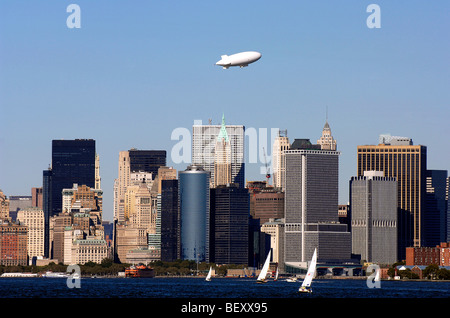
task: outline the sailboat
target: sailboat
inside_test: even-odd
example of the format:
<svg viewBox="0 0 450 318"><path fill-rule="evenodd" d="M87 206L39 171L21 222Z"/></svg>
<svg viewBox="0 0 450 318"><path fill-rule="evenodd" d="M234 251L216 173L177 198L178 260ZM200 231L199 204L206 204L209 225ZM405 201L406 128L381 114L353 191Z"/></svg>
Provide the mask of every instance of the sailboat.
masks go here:
<svg viewBox="0 0 450 318"><path fill-rule="evenodd" d="M266 278L270 263L270 258L271 252L270 250L267 256L266 260L257 279L257 283L264 283L266 282Z"/></svg>
<svg viewBox="0 0 450 318"><path fill-rule="evenodd" d="M207 281L211 281L212 270L212 266L211 266L205 280Z"/></svg>
<svg viewBox="0 0 450 318"><path fill-rule="evenodd" d="M278 267L277 267L275 276L274 281L277 281L278 280L279 270L278 272Z"/></svg>
<svg viewBox="0 0 450 318"><path fill-rule="evenodd" d="M306 275L300 288L299 287L299 292L306 293L312 293L312 289L310 287L315 274L316 269L317 257L317 252L315 248L313 256Z"/></svg>

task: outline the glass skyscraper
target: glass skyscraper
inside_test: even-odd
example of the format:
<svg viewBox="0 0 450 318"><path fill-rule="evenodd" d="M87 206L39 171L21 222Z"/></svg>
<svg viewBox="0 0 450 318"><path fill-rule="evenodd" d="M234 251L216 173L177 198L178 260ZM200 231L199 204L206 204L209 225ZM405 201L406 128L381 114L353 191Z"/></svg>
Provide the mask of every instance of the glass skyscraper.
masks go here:
<svg viewBox="0 0 450 318"><path fill-rule="evenodd" d="M74 140L52 140L52 160L51 169L52 173L51 182L51 208L50 217L62 212L62 190L66 188L72 188L74 183L80 185L85 185L91 188L95 188L95 159L96 153L95 144L95 140L89 139L78 139Z"/></svg>
<svg viewBox="0 0 450 318"><path fill-rule="evenodd" d="M209 172L199 166L191 165L184 171L179 171L179 193L180 215L180 239L181 259L186 260L205 261L209 262L209 219L210 205Z"/></svg>

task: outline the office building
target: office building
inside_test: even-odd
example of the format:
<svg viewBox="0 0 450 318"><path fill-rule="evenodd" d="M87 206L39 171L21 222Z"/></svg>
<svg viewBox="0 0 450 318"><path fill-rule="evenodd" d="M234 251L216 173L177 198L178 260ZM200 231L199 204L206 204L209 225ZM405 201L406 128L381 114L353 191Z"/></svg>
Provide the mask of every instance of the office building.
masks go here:
<svg viewBox="0 0 450 318"><path fill-rule="evenodd" d="M287 271L297 268L305 268L307 263L311 258L315 248L317 248L319 261L332 260L349 260L351 253L351 237L345 224L338 224L338 166L339 152L330 150L321 150L320 145L314 145L307 139L296 139L292 144L290 150L285 151L286 172L285 207L285 235L284 260Z"/></svg>
<svg viewBox="0 0 450 318"><path fill-rule="evenodd" d="M41 209L43 209L43 189L42 187L38 188L37 187L33 187L31 190L32 198L32 207L37 207Z"/></svg>
<svg viewBox="0 0 450 318"><path fill-rule="evenodd" d="M127 151L123 151L119 152L118 171L118 177L115 181L114 186L114 218L121 222L125 222L125 196L128 186L133 185L132 177L137 180L145 178L147 183L151 183L157 176L159 167L166 165L166 150L140 150L133 148ZM138 174L133 176L133 173ZM151 180L149 177L151 173Z"/></svg>
<svg viewBox="0 0 450 318"><path fill-rule="evenodd" d="M224 117L223 116L221 129L217 138L215 147L214 166L214 187L221 185L226 185L232 183L232 176L231 145L226 129Z"/></svg>
<svg viewBox="0 0 450 318"><path fill-rule="evenodd" d="M19 265L24 266L28 265L27 260L28 231L27 226L15 224L7 221L2 221L0 224L0 265L7 266L15 266Z"/></svg>
<svg viewBox="0 0 450 318"><path fill-rule="evenodd" d="M363 176L365 171L383 171L385 177L392 177L396 178L398 186L398 197L397 201L398 207L398 259L405 259L405 251L406 247L419 247L422 243L422 221L425 204L427 148L421 145L413 145L411 138L401 137L394 137L387 135L382 135L379 140L384 143L377 145L366 145L357 147L357 176Z"/></svg>
<svg viewBox="0 0 450 318"><path fill-rule="evenodd" d="M273 186L280 189L284 192L285 169L286 171L285 164L284 155L284 151L289 150L290 146L289 139L287 135L287 130L279 130L279 133L274 142L272 150L272 166Z"/></svg>
<svg viewBox="0 0 450 318"><path fill-rule="evenodd" d="M383 176L383 172L375 171L366 171L363 177L352 177L350 181L350 205L352 208L352 214L351 218L352 222L352 253L361 255L361 260L382 264L392 264L397 262L397 184L395 178Z"/></svg>
<svg viewBox="0 0 450 318"><path fill-rule="evenodd" d="M17 213L22 209L32 207L32 196L9 196L9 216L13 221L17 219Z"/></svg>
<svg viewBox="0 0 450 318"><path fill-rule="evenodd" d="M9 200L6 195L2 192L1 188L0 191L0 220L9 219Z"/></svg>
<svg viewBox="0 0 450 318"><path fill-rule="evenodd" d="M161 213L161 260L170 262L180 258L179 253L179 237L178 233L179 229L179 220L178 197L178 180L174 179L161 180L160 209Z"/></svg>
<svg viewBox="0 0 450 318"><path fill-rule="evenodd" d="M192 147L192 164L201 167L206 171L210 172L210 182L213 187L215 178L214 173L215 151L216 142L225 121L223 116L222 120L222 124L216 125L202 125L202 121L195 121L193 126ZM227 134L231 149L231 171L232 183L236 183L243 188L245 187L245 174L244 151L244 131L245 129L243 125L225 125L225 129Z"/></svg>
<svg viewBox="0 0 450 318"><path fill-rule="evenodd" d="M91 188L95 188L95 159L96 155L95 140L89 139L78 139L74 140L52 140L51 189L51 206L50 217L59 214L62 210L62 189L71 188L75 183L79 185L85 185Z"/></svg>
<svg viewBox="0 0 450 318"><path fill-rule="evenodd" d="M247 264L249 251L248 239L249 231L249 196L248 189L244 188L240 188L233 184L225 186L221 186L211 189L211 212L210 216L211 224L210 229L211 233L210 256L210 260L220 264Z"/></svg>
<svg viewBox="0 0 450 318"><path fill-rule="evenodd" d="M209 186L210 182L209 177L210 173L199 166L191 165L184 171L179 171L179 185L178 189L179 193L180 223L180 245L181 259L185 260L209 261L210 221L210 190Z"/></svg>
<svg viewBox="0 0 450 318"><path fill-rule="evenodd" d="M426 185L425 208L422 219L423 225L423 246L429 247L433 247L447 240L447 221L448 214L447 207L448 203L446 199L447 175L447 170L426 170Z"/></svg>
<svg viewBox="0 0 450 318"><path fill-rule="evenodd" d="M35 257L44 257L44 235L45 231L44 224L44 213L42 209L37 207L30 207L28 208L22 209L18 212L17 217L17 221L22 225L27 226L28 232L28 240L27 245L28 257L30 261Z"/></svg>
<svg viewBox="0 0 450 318"><path fill-rule="evenodd" d="M319 144L320 145L322 150L336 150L337 148L337 144L336 140L332 136L330 127L328 123L328 121L326 121L326 122L323 129L321 137L317 140L317 144Z"/></svg>
<svg viewBox="0 0 450 318"><path fill-rule="evenodd" d="M261 186L254 186L259 182L247 182L247 187L249 191L250 197L250 214L254 219L259 219L261 225L270 220L268 219L277 219L284 218L284 192L282 192L280 188L268 187L266 186L266 182L261 182Z"/></svg>
<svg viewBox="0 0 450 318"><path fill-rule="evenodd" d="M116 262L127 263L127 255L130 250L135 250L139 249L143 250L148 249L148 234L145 228L138 227L134 225L120 224L116 224L115 229L115 245L114 249L115 253L114 258Z"/></svg>

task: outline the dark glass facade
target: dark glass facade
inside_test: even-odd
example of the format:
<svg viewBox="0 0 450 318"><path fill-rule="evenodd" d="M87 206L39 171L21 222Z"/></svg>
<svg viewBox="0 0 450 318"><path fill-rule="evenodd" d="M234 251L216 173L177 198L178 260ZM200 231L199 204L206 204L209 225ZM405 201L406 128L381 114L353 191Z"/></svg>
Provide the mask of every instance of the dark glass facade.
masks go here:
<svg viewBox="0 0 450 318"><path fill-rule="evenodd" d="M161 260L169 262L179 259L178 246L179 246L178 233L179 216L178 211L178 180L162 180L161 183L161 254Z"/></svg>
<svg viewBox="0 0 450 318"><path fill-rule="evenodd" d="M220 186L211 190L211 253L211 257L215 263L222 264L248 264L249 258L249 228L250 206L250 201L248 189L244 188L240 188L237 186Z"/></svg>
<svg viewBox="0 0 450 318"><path fill-rule="evenodd" d="M62 189L67 188L72 188L74 183L81 185L85 185L91 188L95 188L95 140L89 139L78 139L74 140L52 140L52 167L51 190L51 210L50 217L62 212Z"/></svg>
<svg viewBox="0 0 450 318"><path fill-rule="evenodd" d="M154 180L158 172L159 167L166 165L166 150L141 150L131 149L129 150L130 166L130 171L132 172L143 171L152 173L152 177Z"/></svg>

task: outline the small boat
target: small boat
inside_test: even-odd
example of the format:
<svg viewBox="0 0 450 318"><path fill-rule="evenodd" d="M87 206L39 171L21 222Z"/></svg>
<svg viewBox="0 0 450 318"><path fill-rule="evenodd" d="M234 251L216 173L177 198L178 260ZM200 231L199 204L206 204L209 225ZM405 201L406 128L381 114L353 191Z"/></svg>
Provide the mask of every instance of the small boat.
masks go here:
<svg viewBox="0 0 450 318"><path fill-rule="evenodd" d="M317 257L317 252L315 248L313 256L306 275L301 286L298 291L302 293L312 293L312 289L310 287L315 274L316 269Z"/></svg>
<svg viewBox="0 0 450 318"><path fill-rule="evenodd" d="M266 278L268 271L270 263L271 250L268 254L266 260L257 279L257 283L267 283Z"/></svg>
<svg viewBox="0 0 450 318"><path fill-rule="evenodd" d="M297 277L294 276L294 277L287 278L286 281L289 282L297 282Z"/></svg>
<svg viewBox="0 0 450 318"><path fill-rule="evenodd" d="M212 270L212 266L211 266L205 280L207 281L211 281Z"/></svg>
<svg viewBox="0 0 450 318"><path fill-rule="evenodd" d="M279 271L278 272L278 267L277 267L274 280L275 281L279 280L278 279Z"/></svg>
<svg viewBox="0 0 450 318"><path fill-rule="evenodd" d="M47 278L67 278L71 276L67 273L61 272L56 272L48 271L43 274L42 273L42 277Z"/></svg>

